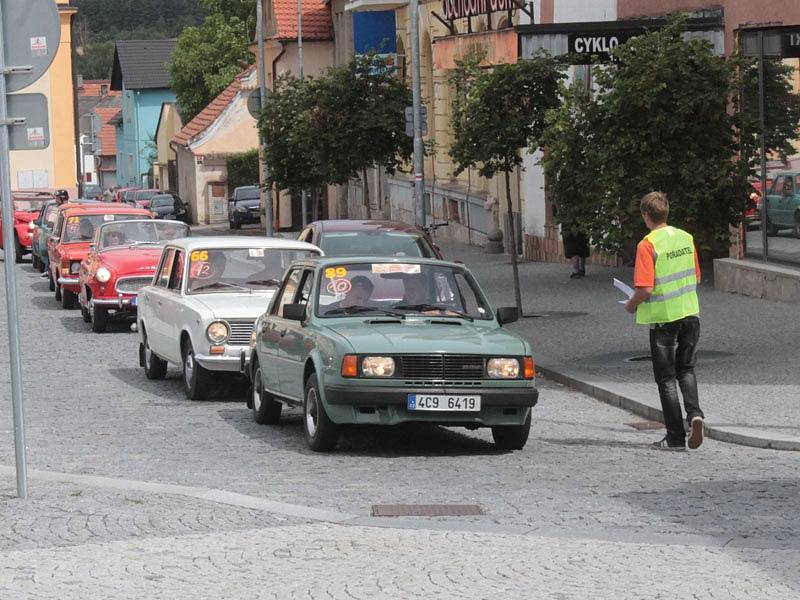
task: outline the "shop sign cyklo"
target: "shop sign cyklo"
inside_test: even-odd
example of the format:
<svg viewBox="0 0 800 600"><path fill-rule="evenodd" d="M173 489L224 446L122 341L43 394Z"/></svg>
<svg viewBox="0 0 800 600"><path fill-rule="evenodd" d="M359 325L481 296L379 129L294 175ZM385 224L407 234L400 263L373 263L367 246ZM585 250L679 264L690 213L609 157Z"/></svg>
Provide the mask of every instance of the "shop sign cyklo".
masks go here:
<svg viewBox="0 0 800 600"><path fill-rule="evenodd" d="M444 16L448 21L501 11L505 11L517 8L514 0L442 0Z"/></svg>
<svg viewBox="0 0 800 600"><path fill-rule="evenodd" d="M618 32L609 32L600 34L586 33L574 33L568 35L569 53L576 55L585 60L588 64L593 56L605 60L609 59L611 51L618 46L626 42L638 33L630 31L622 31Z"/></svg>

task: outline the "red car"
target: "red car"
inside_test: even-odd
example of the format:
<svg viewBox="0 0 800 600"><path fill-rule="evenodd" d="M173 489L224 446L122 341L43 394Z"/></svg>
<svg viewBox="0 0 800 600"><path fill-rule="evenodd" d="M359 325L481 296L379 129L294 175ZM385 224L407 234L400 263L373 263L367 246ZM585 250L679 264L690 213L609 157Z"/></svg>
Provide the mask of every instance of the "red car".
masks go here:
<svg viewBox="0 0 800 600"><path fill-rule="evenodd" d="M88 255L81 263L79 275L79 301L84 321L92 324L92 330L97 333L105 332L110 318L135 317L137 310L137 293L143 286L150 285L161 256L164 243L170 240L191 235L189 228L185 223L168 220L139 219L126 221L115 221L103 224L98 228Z"/></svg>
<svg viewBox="0 0 800 600"><path fill-rule="evenodd" d="M21 264L23 255L31 252L33 232L31 222L37 218L44 203L55 198L48 192L12 192L12 199L14 210L15 248L15 261ZM0 248L3 248L2 222L0 218Z"/></svg>
<svg viewBox="0 0 800 600"><path fill-rule="evenodd" d="M152 218L152 213L148 210L113 204L90 204L59 211L52 235L48 240L47 245L49 261L49 274L56 300L61 302L63 308L73 308L80 290L78 279L81 261L87 256L97 228L107 222Z"/></svg>
<svg viewBox="0 0 800 600"><path fill-rule="evenodd" d="M140 189L135 192L133 198L134 204L138 207L145 208L149 208L151 200L155 195L162 194L161 190L155 189Z"/></svg>
<svg viewBox="0 0 800 600"><path fill-rule="evenodd" d="M123 188L119 188L115 193L113 199L114 202L128 202L132 204L135 193L140 188L134 187L127 187Z"/></svg>

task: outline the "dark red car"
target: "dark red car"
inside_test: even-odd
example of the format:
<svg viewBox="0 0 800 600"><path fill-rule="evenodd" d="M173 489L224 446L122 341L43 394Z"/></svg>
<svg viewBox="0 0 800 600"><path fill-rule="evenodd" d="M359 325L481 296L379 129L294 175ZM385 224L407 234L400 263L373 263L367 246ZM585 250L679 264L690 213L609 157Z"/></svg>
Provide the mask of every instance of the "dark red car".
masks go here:
<svg viewBox="0 0 800 600"><path fill-rule="evenodd" d="M162 253L163 245L170 240L191 235L187 224L171 220L138 219L105 223L98 227L87 257L82 261L78 278L80 290L78 297L82 315L85 322L92 324L92 330L97 333L104 333L111 318L135 317L137 310L137 292L143 287L150 284Z"/></svg>
<svg viewBox="0 0 800 600"><path fill-rule="evenodd" d="M81 262L86 258L96 230L102 224L115 221L152 218L152 213L148 210L121 205L107 203L103 204L91 204L59 211L52 235L48 240L47 245L49 261L49 276L55 292L55 298L66 308L73 308L79 292L79 275Z"/></svg>
<svg viewBox="0 0 800 600"><path fill-rule="evenodd" d="M440 248L435 244L426 231L416 226L400 222L376 220L326 220L312 222L299 234L298 240L312 243L322 249L326 256L369 256L394 257L405 256L443 259Z"/></svg>
<svg viewBox="0 0 800 600"><path fill-rule="evenodd" d="M161 190L155 189L139 189L134 193L133 198L134 203L137 207L144 208L149 208L152 198L156 195L162 194Z"/></svg>
<svg viewBox="0 0 800 600"><path fill-rule="evenodd" d="M33 237L33 229L31 224L38 216L41 209L46 202L54 198L51 193L43 192L12 192L12 200L14 208L14 229L15 257L17 263L22 262L23 255L31 252ZM3 248L2 223L0 218L0 248Z"/></svg>

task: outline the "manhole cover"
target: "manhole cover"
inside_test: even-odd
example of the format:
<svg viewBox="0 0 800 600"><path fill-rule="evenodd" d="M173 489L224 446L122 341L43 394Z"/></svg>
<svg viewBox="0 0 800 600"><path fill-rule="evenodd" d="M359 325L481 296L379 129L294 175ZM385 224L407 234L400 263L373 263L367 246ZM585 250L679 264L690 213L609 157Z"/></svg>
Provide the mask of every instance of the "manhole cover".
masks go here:
<svg viewBox="0 0 800 600"><path fill-rule="evenodd" d="M522 318L548 318L555 319L576 317L589 315L585 312L573 311L539 311L541 312L529 313L524 313Z"/></svg>
<svg viewBox="0 0 800 600"><path fill-rule="evenodd" d="M456 505L444 504L422 505L395 504L393 505L372 505L372 516L377 517L398 517L413 516L426 517L449 516L471 516L484 514L481 507L477 505Z"/></svg>
<svg viewBox="0 0 800 600"><path fill-rule="evenodd" d="M646 430L652 430L663 429L664 425L662 423L655 421L638 421L636 422L630 422L625 424L633 428L641 431Z"/></svg>

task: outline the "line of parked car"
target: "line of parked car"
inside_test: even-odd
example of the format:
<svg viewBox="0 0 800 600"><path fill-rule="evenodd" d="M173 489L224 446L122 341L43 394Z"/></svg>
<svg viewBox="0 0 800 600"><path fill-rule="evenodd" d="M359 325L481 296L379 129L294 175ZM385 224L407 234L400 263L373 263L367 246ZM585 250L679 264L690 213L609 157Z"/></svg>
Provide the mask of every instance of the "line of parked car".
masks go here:
<svg viewBox="0 0 800 600"><path fill-rule="evenodd" d="M246 402L258 424L278 424L284 405L300 407L307 444L314 452L334 449L342 426L366 424L394 425L406 422L424 422L469 428L490 427L498 448L521 449L528 439L532 409L538 399L531 345L502 326L517 319L516 308L492 309L474 277L464 265L442 260L441 252L424 230L397 223L374 221L323 221L310 224L296 239L234 236L192 237L189 226L177 220L155 220L152 210L116 203L43 203L33 223L33 267L45 273L55 298L65 309L79 307L84 321L97 333L106 332L112 320L132 321L139 338L138 361L148 379L164 379L170 363L180 368L187 398L206 399L217 377L246 377L250 383Z"/></svg>

